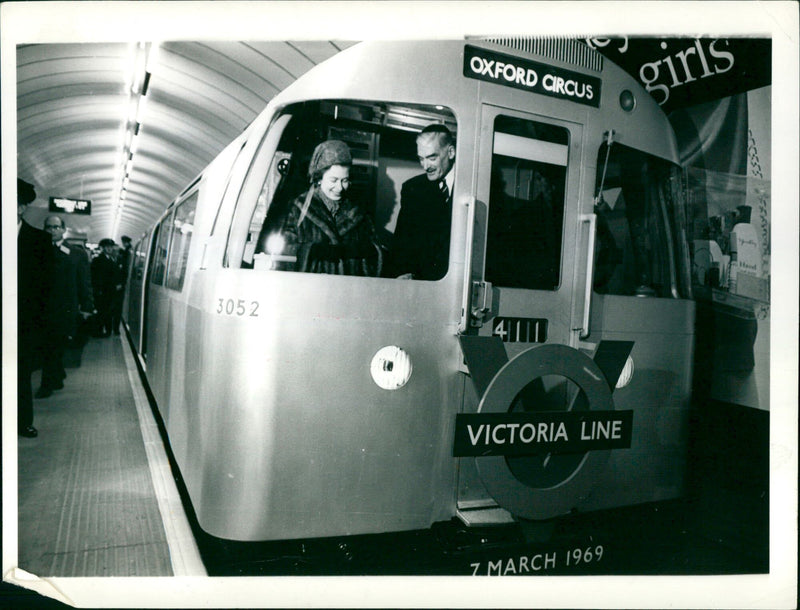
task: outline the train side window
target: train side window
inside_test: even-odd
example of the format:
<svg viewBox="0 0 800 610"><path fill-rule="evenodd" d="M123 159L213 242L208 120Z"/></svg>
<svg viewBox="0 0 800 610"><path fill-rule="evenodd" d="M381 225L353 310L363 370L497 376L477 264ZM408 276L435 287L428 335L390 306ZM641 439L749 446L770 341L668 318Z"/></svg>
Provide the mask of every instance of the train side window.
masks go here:
<svg viewBox="0 0 800 610"><path fill-rule="evenodd" d="M487 281L502 287L544 290L556 290L560 283L562 236L569 139L569 131L563 127L501 115L495 118L490 193L485 277Z"/></svg>
<svg viewBox="0 0 800 610"><path fill-rule="evenodd" d="M171 224L172 213L157 225L156 230L155 241L152 256L151 274L150 279L151 283L157 285L163 285L166 267L167 249L167 245L169 234L168 228Z"/></svg>
<svg viewBox="0 0 800 610"><path fill-rule="evenodd" d="M611 147L603 144L598 153L595 212L597 216L597 232L595 250L594 290L600 294L648 296L679 298L681 293L688 294L687 289L690 270L686 234L685 211L683 207L680 168L672 163L618 143L613 143Z"/></svg>
<svg viewBox="0 0 800 610"><path fill-rule="evenodd" d="M137 280L142 280L144 276L147 251L150 241L150 235L146 234L142 239L137 246L134 258L132 273Z"/></svg>
<svg viewBox="0 0 800 610"><path fill-rule="evenodd" d="M191 196L179 204L172 216L171 229L171 236L169 249L166 287L178 291L182 290L185 277L194 224L195 213L198 197L198 191L195 191Z"/></svg>
<svg viewBox="0 0 800 610"><path fill-rule="evenodd" d="M282 129L274 154L255 165L252 171L261 173L260 192L249 195L253 211L244 241L241 267L263 270L299 271L369 276L381 275L385 258L391 247L400 207L401 187L406 180L424 173L417 158L416 136L422 128L432 123L445 123L455 136L455 119L449 110L438 107L346 100L319 100L290 105L269 129ZM306 246L292 229L290 215L296 216L309 186L308 168L315 147L325 140L340 140L346 143L352 157L347 198L355 208L354 216L365 218L357 225L359 257L331 265L310 264ZM321 234L327 235L325 221L312 212L293 220L319 227ZM334 232L347 229L345 223L335 227Z"/></svg>

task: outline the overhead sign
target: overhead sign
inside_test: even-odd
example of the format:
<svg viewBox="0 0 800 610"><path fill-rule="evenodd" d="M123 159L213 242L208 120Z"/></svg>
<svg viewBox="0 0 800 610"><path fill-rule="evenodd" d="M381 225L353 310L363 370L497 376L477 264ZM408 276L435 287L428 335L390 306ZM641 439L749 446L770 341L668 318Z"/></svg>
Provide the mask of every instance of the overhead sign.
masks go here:
<svg viewBox="0 0 800 610"><path fill-rule="evenodd" d="M467 45L464 54L463 74L467 77L574 102L599 108L600 99L601 79L550 65Z"/></svg>
<svg viewBox="0 0 800 610"><path fill-rule="evenodd" d="M64 213L90 215L91 213L91 200L82 200L63 198L50 197L49 202L49 211L59 213Z"/></svg>

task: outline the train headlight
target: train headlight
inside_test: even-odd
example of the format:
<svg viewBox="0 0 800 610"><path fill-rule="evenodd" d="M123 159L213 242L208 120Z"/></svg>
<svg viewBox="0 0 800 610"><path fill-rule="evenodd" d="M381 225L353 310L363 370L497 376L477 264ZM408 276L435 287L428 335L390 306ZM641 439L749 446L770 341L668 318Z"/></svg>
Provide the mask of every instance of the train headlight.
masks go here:
<svg viewBox="0 0 800 610"><path fill-rule="evenodd" d="M616 386L617 389L622 388L628 385L632 378L634 371L634 362L631 356L629 355L617 381Z"/></svg>
<svg viewBox="0 0 800 610"><path fill-rule="evenodd" d="M404 386L408 381L412 372L412 364L410 356L401 348L397 346L385 346L377 351L372 360L370 370L374 382L380 387L387 390L395 390Z"/></svg>
<svg viewBox="0 0 800 610"><path fill-rule="evenodd" d="M631 112L635 108L636 104L636 99L634 95L631 91L626 89L622 91L619 97L619 102L622 109L627 112Z"/></svg>

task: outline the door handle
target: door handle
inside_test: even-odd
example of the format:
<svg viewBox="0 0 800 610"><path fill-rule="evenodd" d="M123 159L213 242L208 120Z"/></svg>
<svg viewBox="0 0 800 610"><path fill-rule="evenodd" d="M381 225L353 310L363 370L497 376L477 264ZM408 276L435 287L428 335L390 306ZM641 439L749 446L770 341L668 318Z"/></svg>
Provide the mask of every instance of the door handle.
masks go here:
<svg viewBox="0 0 800 610"><path fill-rule="evenodd" d="M582 323L579 336L582 341L590 336L591 297L592 299L593 278L594 256L596 229L596 214L585 214L580 216L580 223L588 223L589 227L587 250L586 275Z"/></svg>
<svg viewBox="0 0 800 610"><path fill-rule="evenodd" d="M474 242L477 201L474 197L468 197L463 200L463 205L466 205L465 248L464 280L463 287L461 317L458 329L459 333L465 333L472 324L470 304L473 297L472 293L473 273L473 256Z"/></svg>
<svg viewBox="0 0 800 610"><path fill-rule="evenodd" d="M487 313L491 312L492 304L492 283L484 281L473 281L472 286L471 313L471 325L475 327L481 326Z"/></svg>

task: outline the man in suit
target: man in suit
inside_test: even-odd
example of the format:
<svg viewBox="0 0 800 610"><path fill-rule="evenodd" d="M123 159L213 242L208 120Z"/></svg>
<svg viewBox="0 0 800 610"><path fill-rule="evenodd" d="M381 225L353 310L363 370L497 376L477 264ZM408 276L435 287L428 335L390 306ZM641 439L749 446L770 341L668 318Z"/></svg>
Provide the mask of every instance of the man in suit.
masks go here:
<svg viewBox="0 0 800 610"><path fill-rule="evenodd" d="M41 386L36 394L36 398L45 398L51 395L53 391L63 388L63 381L66 375L63 365L63 355L68 342L77 335L79 316L88 317L94 309L88 257L84 250L70 247L64 242L65 226L63 219L55 215L50 215L45 219L44 228L50 235L53 254L53 275L49 301L46 311L47 330L45 340L45 347L42 371Z"/></svg>
<svg viewBox="0 0 800 610"><path fill-rule="evenodd" d="M119 276L118 267L114 259L115 242L109 238L104 238L99 243L102 252L91 262L91 278L94 294L94 300L97 311L97 323L96 336L107 337L111 335L112 329L112 313L113 301L117 291Z"/></svg>
<svg viewBox="0 0 800 610"><path fill-rule="evenodd" d="M417 137L417 156L425 173L405 181L401 189L401 206L390 252L387 258L387 276L405 279L438 280L446 274L449 256L452 195L454 181L455 141L449 130L442 124L433 124L422 130Z"/></svg>
<svg viewBox="0 0 800 610"><path fill-rule="evenodd" d="M33 185L18 178L18 256L17 260L18 286L18 339L17 354L18 376L18 435L30 438L36 437L39 433L33 425L33 400L31 382L31 375L40 365L45 332L46 307L49 300L53 267L51 239L47 233L33 227L23 220L26 208L36 197Z"/></svg>

